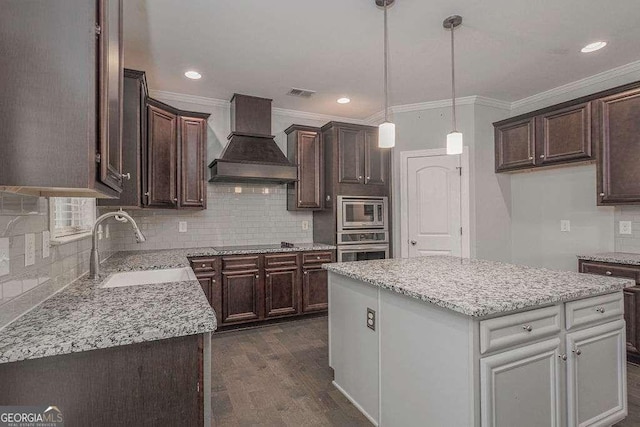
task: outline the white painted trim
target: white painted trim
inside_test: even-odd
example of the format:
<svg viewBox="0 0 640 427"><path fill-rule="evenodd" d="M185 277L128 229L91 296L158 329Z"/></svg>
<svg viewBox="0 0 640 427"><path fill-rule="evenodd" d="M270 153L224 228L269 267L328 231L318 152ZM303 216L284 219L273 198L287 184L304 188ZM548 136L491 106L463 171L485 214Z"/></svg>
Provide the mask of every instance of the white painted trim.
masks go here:
<svg viewBox="0 0 640 427"><path fill-rule="evenodd" d="M166 91L150 90L150 96L166 102L175 101L210 107L226 108L230 108L230 102L226 100L178 93ZM360 124L365 124L365 120L339 116L329 115L302 111L279 108L273 108L271 112L275 115L314 120L323 121L339 121Z"/></svg>
<svg viewBox="0 0 640 427"><path fill-rule="evenodd" d="M511 104L511 110L518 109L526 109L527 106L541 102L574 91L585 88L635 72L640 72L640 60L639 60L585 78L563 85L551 89L513 102Z"/></svg>
<svg viewBox="0 0 640 427"><path fill-rule="evenodd" d="M345 390L334 381L332 381L332 385L339 391L358 409L374 426L378 427L378 422L365 411Z"/></svg>
<svg viewBox="0 0 640 427"><path fill-rule="evenodd" d="M401 233L400 252L402 258L408 258L408 208L407 197L408 189L407 174L408 160L411 158L441 156L446 155L446 148L433 149L406 151L400 153L400 172L401 186L400 201L401 205L400 214L400 223ZM462 209L461 224L463 230L461 242L461 256L469 259L471 250L470 233L470 172L469 147L465 146L462 154L460 157L460 166L462 167L461 188L461 211Z"/></svg>

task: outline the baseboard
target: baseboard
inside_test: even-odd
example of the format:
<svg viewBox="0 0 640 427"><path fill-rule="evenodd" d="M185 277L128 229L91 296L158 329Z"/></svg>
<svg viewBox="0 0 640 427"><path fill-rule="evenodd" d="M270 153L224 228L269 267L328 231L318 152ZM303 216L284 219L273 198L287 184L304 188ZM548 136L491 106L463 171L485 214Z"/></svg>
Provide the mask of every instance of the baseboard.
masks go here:
<svg viewBox="0 0 640 427"><path fill-rule="evenodd" d="M332 381L333 386L339 391L358 409L374 426L378 427L378 422L363 409L345 390L340 386L335 381Z"/></svg>

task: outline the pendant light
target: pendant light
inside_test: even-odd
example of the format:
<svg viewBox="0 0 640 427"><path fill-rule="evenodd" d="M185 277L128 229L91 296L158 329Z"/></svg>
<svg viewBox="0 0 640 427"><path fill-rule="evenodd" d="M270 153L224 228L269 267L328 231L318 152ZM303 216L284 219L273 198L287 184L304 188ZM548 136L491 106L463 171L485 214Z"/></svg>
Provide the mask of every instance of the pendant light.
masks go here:
<svg viewBox="0 0 640 427"><path fill-rule="evenodd" d="M451 33L451 67L452 89L452 131L447 136L446 151L448 155L455 155L462 154L463 150L463 134L457 130L456 115L455 73L454 48L454 34L455 28L462 24L462 17L458 15L453 15L444 20L443 25L445 29L450 29Z"/></svg>
<svg viewBox="0 0 640 427"><path fill-rule="evenodd" d="M387 13L387 9L393 4L395 0L375 0L376 5L384 8L384 121L379 127L378 146L381 148L391 148L395 146L395 124L388 120L388 112L389 108L388 103L388 36Z"/></svg>

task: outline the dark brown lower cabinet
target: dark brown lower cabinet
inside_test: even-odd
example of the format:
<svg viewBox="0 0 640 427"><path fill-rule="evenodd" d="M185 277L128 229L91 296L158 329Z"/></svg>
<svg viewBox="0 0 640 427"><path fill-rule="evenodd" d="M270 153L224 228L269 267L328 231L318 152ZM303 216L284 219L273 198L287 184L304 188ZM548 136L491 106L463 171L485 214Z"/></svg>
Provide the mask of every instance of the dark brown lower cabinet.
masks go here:
<svg viewBox="0 0 640 427"><path fill-rule="evenodd" d="M49 357L10 363L0 364L0 405L32 406L55 405L62 411L65 425L74 426L204 426L203 345L203 335L191 335L182 337Z"/></svg>
<svg viewBox="0 0 640 427"><path fill-rule="evenodd" d="M322 263L335 262L335 253L331 251L306 251L269 254L259 254L190 258L192 268L217 316L219 330L239 325L252 324L282 318L293 317L322 312L328 310L327 272L321 268Z"/></svg>
<svg viewBox="0 0 640 427"><path fill-rule="evenodd" d="M318 266L303 267L302 300L302 312L312 312L324 310L328 309L327 271Z"/></svg>
<svg viewBox="0 0 640 427"><path fill-rule="evenodd" d="M298 266L281 269L265 269L265 317L274 317L295 314L298 312L298 294L297 290L298 276Z"/></svg>
<svg viewBox="0 0 640 427"><path fill-rule="evenodd" d="M222 271L222 323L252 320L256 320L261 317L259 300L261 292L259 270L253 270L231 271Z"/></svg>
<svg viewBox="0 0 640 427"><path fill-rule="evenodd" d="M640 286L634 286L623 291L624 297L624 317L626 324L627 356L628 360L636 363L640 363ZM640 266L625 265L579 260L579 272L586 273L604 275L611 277L619 277L632 279L636 281L636 284L640 284Z"/></svg>

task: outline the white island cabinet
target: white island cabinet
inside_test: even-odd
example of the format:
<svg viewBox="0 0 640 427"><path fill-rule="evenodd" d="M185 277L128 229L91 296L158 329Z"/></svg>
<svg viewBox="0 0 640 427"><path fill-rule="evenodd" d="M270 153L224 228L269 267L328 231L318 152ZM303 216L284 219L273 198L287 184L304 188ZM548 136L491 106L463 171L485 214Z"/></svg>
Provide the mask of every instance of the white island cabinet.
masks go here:
<svg viewBox="0 0 640 427"><path fill-rule="evenodd" d="M626 389L625 332L622 289L635 284L630 280L554 271L494 262L444 257L419 258L331 264L324 267L329 270L329 362L334 371L334 385L376 425L387 427L432 426L497 426L501 427L580 426L610 426L627 415Z"/></svg>

